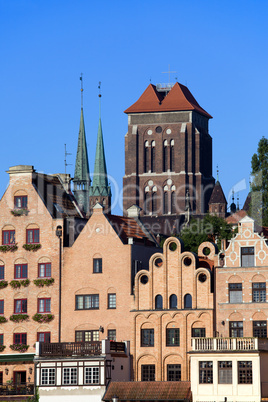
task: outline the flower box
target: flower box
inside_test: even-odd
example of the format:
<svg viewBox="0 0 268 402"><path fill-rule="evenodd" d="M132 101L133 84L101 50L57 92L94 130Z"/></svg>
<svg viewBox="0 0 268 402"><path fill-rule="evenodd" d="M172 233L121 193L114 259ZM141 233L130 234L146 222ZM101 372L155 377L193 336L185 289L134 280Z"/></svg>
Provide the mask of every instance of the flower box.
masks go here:
<svg viewBox="0 0 268 402"><path fill-rule="evenodd" d="M0 282L0 289L6 288L8 285L8 281L2 280Z"/></svg>
<svg viewBox="0 0 268 402"><path fill-rule="evenodd" d="M36 251L40 249L42 247L41 244L24 244L23 247L26 251Z"/></svg>
<svg viewBox="0 0 268 402"><path fill-rule="evenodd" d="M3 317L5 316L0 316L0 324L5 323L8 321L7 318Z"/></svg>
<svg viewBox="0 0 268 402"><path fill-rule="evenodd" d="M35 321L41 323L48 323L54 319L54 315L50 314L45 314L37 313L31 318Z"/></svg>
<svg viewBox="0 0 268 402"><path fill-rule="evenodd" d="M12 315L11 315L9 319L14 322L19 323L17 322L28 321L29 317L29 315L27 314L14 314Z"/></svg>
<svg viewBox="0 0 268 402"><path fill-rule="evenodd" d="M3 352L6 347L7 346L1 345L0 346L0 352Z"/></svg>
<svg viewBox="0 0 268 402"><path fill-rule="evenodd" d="M29 211L27 208L14 208L14 209L10 211L13 216L17 216L28 215Z"/></svg>
<svg viewBox="0 0 268 402"><path fill-rule="evenodd" d="M5 253L11 251L9 252L14 252L18 249L17 242L16 244L8 245L4 245L0 246L0 252L1 252Z"/></svg>
<svg viewBox="0 0 268 402"><path fill-rule="evenodd" d="M11 346L10 344L10 349L13 349L11 350L16 351L22 353L28 350L29 346L30 345L18 344L12 344Z"/></svg>
<svg viewBox="0 0 268 402"><path fill-rule="evenodd" d="M14 289L20 288L21 286L25 287L29 286L30 282L29 278L24 280L13 280L10 282L10 286Z"/></svg>
<svg viewBox="0 0 268 402"><path fill-rule="evenodd" d="M35 285L39 287L50 286L54 283L54 278L50 278L46 279L37 279L33 281Z"/></svg>

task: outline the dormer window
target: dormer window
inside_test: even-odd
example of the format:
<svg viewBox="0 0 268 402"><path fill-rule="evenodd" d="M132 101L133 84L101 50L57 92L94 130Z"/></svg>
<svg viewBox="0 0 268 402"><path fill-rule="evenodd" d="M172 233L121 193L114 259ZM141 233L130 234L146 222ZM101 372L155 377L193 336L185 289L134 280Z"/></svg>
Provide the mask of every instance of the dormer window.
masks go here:
<svg viewBox="0 0 268 402"><path fill-rule="evenodd" d="M14 207L19 209L22 208L27 208L27 196L23 195L24 196L15 196L14 199Z"/></svg>

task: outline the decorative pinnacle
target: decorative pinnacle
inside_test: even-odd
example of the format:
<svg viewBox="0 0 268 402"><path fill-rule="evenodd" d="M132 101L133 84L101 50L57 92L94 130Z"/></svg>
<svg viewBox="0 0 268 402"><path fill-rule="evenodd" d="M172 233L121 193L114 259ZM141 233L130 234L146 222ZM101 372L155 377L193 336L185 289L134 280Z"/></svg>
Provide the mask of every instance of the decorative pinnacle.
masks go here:
<svg viewBox="0 0 268 402"><path fill-rule="evenodd" d="M81 108L83 108L83 90L84 92L83 85L83 76L82 78L83 74L82 72L80 77L81 85Z"/></svg>
<svg viewBox="0 0 268 402"><path fill-rule="evenodd" d="M217 181L219 181L219 169L217 164Z"/></svg>
<svg viewBox="0 0 268 402"><path fill-rule="evenodd" d="M99 98L99 117L101 117L101 96L102 98L101 91L101 83L99 80L98 90L99 88L99 96L98 94Z"/></svg>

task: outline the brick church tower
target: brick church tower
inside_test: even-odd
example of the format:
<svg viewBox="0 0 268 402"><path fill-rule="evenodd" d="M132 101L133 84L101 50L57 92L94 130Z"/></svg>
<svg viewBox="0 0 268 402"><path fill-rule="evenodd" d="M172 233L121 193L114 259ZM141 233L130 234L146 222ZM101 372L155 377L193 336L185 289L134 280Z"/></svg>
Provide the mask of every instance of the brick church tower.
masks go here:
<svg viewBox="0 0 268 402"><path fill-rule="evenodd" d="M209 133L208 127L210 116L197 102L187 87L176 82L170 89L150 84L138 100L124 112L128 115L128 131L125 138L125 175L123 179L123 200L124 214L131 205L135 204L142 208L141 215L154 216L185 214L185 210L190 208L192 214L200 214L208 212L208 204L215 181L212 175L212 139Z"/></svg>

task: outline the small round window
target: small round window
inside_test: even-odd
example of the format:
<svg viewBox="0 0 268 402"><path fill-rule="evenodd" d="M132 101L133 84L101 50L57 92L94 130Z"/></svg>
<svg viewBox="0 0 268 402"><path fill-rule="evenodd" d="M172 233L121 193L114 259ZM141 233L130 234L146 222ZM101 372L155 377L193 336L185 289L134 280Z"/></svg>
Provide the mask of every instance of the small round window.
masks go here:
<svg viewBox="0 0 268 402"><path fill-rule="evenodd" d="M170 244L169 242L169 250L174 251L177 249L177 244L175 242L171 242Z"/></svg>
<svg viewBox="0 0 268 402"><path fill-rule="evenodd" d="M207 279L207 275L203 273L200 273L198 277L198 280L202 283L204 283Z"/></svg>
<svg viewBox="0 0 268 402"><path fill-rule="evenodd" d="M210 254L211 250L210 251L209 247L204 247L203 249L203 253L206 257L207 256Z"/></svg>
<svg viewBox="0 0 268 402"><path fill-rule="evenodd" d="M161 258L157 258L155 261L155 266L157 267L161 267L163 264L163 260Z"/></svg>
<svg viewBox="0 0 268 402"><path fill-rule="evenodd" d="M142 275L140 279L140 282L145 285L146 284L148 283L148 276L146 275Z"/></svg>
<svg viewBox="0 0 268 402"><path fill-rule="evenodd" d="M184 265L186 266L190 266L192 262L192 259L189 257L185 257L183 261Z"/></svg>
<svg viewBox="0 0 268 402"><path fill-rule="evenodd" d="M155 130L157 134L158 133L161 133L162 131L162 127L161 126L157 126Z"/></svg>

